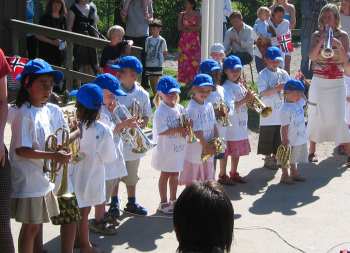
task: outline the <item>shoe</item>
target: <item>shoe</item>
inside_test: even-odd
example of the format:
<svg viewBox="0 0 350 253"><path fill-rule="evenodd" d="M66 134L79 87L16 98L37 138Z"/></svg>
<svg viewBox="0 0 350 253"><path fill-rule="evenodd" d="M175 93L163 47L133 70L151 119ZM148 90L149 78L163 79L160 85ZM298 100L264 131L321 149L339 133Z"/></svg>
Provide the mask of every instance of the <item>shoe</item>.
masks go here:
<svg viewBox="0 0 350 253"><path fill-rule="evenodd" d="M218 183L220 183L222 185L226 185L231 186L235 185L235 181L227 175L225 174L226 175L219 176Z"/></svg>
<svg viewBox="0 0 350 253"><path fill-rule="evenodd" d="M312 163L317 163L318 162L318 158L316 154L314 153L310 153L308 157L308 161Z"/></svg>
<svg viewBox="0 0 350 253"><path fill-rule="evenodd" d="M339 145L336 149L336 153L339 155L346 155L345 149L343 145Z"/></svg>
<svg viewBox="0 0 350 253"><path fill-rule="evenodd" d="M278 168L277 161L272 157L266 157L265 160L264 164L264 168L266 168L272 170L278 170Z"/></svg>
<svg viewBox="0 0 350 253"><path fill-rule="evenodd" d="M114 219L118 219L120 216L120 211L119 204L112 204L112 202L107 213L108 216Z"/></svg>
<svg viewBox="0 0 350 253"><path fill-rule="evenodd" d="M280 184L290 185L294 184L294 182L292 178L288 176L282 176L280 182Z"/></svg>
<svg viewBox="0 0 350 253"><path fill-rule="evenodd" d="M105 221L100 222L96 222L96 220L94 219L89 221L89 229L93 232L103 235L115 235L117 232L117 230L110 224L103 222Z"/></svg>
<svg viewBox="0 0 350 253"><path fill-rule="evenodd" d="M237 173L234 173L230 175L230 179L231 179L235 182L243 184L247 183L247 181L242 178L239 174L240 173L235 172Z"/></svg>
<svg viewBox="0 0 350 253"><path fill-rule="evenodd" d="M294 175L296 176L291 176L292 179L297 182L304 182L307 180L305 178L299 175Z"/></svg>
<svg viewBox="0 0 350 253"><path fill-rule="evenodd" d="M168 215L173 214L173 209L174 209L171 203L160 203L158 209L156 209L160 212Z"/></svg>
<svg viewBox="0 0 350 253"><path fill-rule="evenodd" d="M126 208L125 206L124 211L132 214L146 216L147 214L147 209L146 209L138 204L136 203L127 203Z"/></svg>

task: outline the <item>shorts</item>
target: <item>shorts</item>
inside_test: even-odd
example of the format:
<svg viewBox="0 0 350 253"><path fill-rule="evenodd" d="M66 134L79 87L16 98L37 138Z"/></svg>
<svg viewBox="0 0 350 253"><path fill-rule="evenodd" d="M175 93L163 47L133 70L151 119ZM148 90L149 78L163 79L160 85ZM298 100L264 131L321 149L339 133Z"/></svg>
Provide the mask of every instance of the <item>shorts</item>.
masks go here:
<svg viewBox="0 0 350 253"><path fill-rule="evenodd" d="M272 154L276 154L278 148L281 143L280 127L279 125L277 126L260 126L260 130L257 153L263 155L268 156Z"/></svg>
<svg viewBox="0 0 350 253"><path fill-rule="evenodd" d="M292 145L291 152L290 163L292 164L307 163L308 161L308 151L307 144L301 144L303 145L293 146Z"/></svg>
<svg viewBox="0 0 350 253"><path fill-rule="evenodd" d="M80 209L79 209L77 201L75 194L72 198L68 198L58 197L58 201L59 207L60 212L58 216L55 216L51 217L51 222L55 225L59 225L76 223L80 221L81 219Z"/></svg>
<svg viewBox="0 0 350 253"><path fill-rule="evenodd" d="M128 175L127 176L120 179L120 181L124 182L126 185L127 186L135 186L137 183L139 179L138 174L138 170L140 162L140 158L139 160L127 161L125 161Z"/></svg>
<svg viewBox="0 0 350 253"><path fill-rule="evenodd" d="M46 223L50 222L50 217L59 215L59 206L56 198L52 191L45 196L40 197L24 198L13 198L11 201L11 211L12 217L18 222L29 224L39 224Z"/></svg>
<svg viewBox="0 0 350 253"><path fill-rule="evenodd" d="M107 203L112 196L112 193L114 189L114 187L118 184L119 180L119 179L115 178L117 179L114 179L106 180L106 201Z"/></svg>
<svg viewBox="0 0 350 253"><path fill-rule="evenodd" d="M145 75L148 76L162 76L163 74L163 68L161 67L145 67Z"/></svg>

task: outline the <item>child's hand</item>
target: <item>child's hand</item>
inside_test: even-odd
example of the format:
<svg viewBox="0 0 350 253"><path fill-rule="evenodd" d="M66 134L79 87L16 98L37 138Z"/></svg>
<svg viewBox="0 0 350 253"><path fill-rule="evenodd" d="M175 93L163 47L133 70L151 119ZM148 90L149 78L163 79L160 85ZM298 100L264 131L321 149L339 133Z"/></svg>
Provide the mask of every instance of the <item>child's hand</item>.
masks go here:
<svg viewBox="0 0 350 253"><path fill-rule="evenodd" d="M123 121L125 125L125 128L135 128L139 125L137 125L137 121L136 118L132 117L134 118L127 119L124 121Z"/></svg>
<svg viewBox="0 0 350 253"><path fill-rule="evenodd" d="M146 121L142 118L137 120L137 124L138 124L140 128L144 129L146 126Z"/></svg>
<svg viewBox="0 0 350 253"><path fill-rule="evenodd" d="M184 138L188 135L189 135L189 133L188 128L184 127L179 127L177 130L177 131L180 135L181 136Z"/></svg>
<svg viewBox="0 0 350 253"><path fill-rule="evenodd" d="M51 159L54 161L55 161L60 164L64 164L69 163L70 160L72 155L71 152L63 151L65 150L62 150L58 151L53 154Z"/></svg>
<svg viewBox="0 0 350 253"><path fill-rule="evenodd" d="M350 103L350 97L346 97L346 101Z"/></svg>

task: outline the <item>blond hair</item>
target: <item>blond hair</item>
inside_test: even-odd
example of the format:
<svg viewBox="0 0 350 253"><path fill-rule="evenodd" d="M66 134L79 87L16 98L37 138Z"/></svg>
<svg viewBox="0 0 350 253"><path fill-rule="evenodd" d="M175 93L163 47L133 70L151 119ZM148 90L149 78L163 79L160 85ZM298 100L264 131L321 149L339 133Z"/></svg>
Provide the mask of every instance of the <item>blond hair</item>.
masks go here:
<svg viewBox="0 0 350 253"><path fill-rule="evenodd" d="M113 32L117 32L117 31L121 33L123 38L124 34L125 36L125 32L124 28L118 25L113 25L115 26L112 26L108 29L107 34L108 39L111 39L111 35Z"/></svg>
<svg viewBox="0 0 350 253"><path fill-rule="evenodd" d="M158 108L162 100L161 96L161 92L157 92L153 100L154 105ZM179 103L180 101L180 97L178 93L177 94L177 98L176 103Z"/></svg>
<svg viewBox="0 0 350 253"><path fill-rule="evenodd" d="M267 7L265 6L261 6L263 7L259 7L257 11L257 15L258 19L263 13L266 13L271 14L271 10Z"/></svg>
<svg viewBox="0 0 350 253"><path fill-rule="evenodd" d="M336 29L339 29L340 27L340 13L338 7L334 4L332 4L330 3L326 5L321 9L318 20L318 25L320 30L324 30L325 26L325 24L323 20L323 17L324 13L330 11L334 16L336 24L335 25Z"/></svg>

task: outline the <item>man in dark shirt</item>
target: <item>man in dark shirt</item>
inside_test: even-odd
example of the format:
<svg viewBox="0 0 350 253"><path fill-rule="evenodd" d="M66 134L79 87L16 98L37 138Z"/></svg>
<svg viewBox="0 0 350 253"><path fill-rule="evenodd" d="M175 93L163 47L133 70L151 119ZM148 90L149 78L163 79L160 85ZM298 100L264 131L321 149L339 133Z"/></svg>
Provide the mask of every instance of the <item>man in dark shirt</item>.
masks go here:
<svg viewBox="0 0 350 253"><path fill-rule="evenodd" d="M301 40L302 45L301 50L302 59L300 68L302 72L307 79L312 79L312 72L309 59L309 54L311 39L312 34L317 30L318 26L318 18L321 8L327 4L327 0L304 0L300 1L301 5L302 21Z"/></svg>

